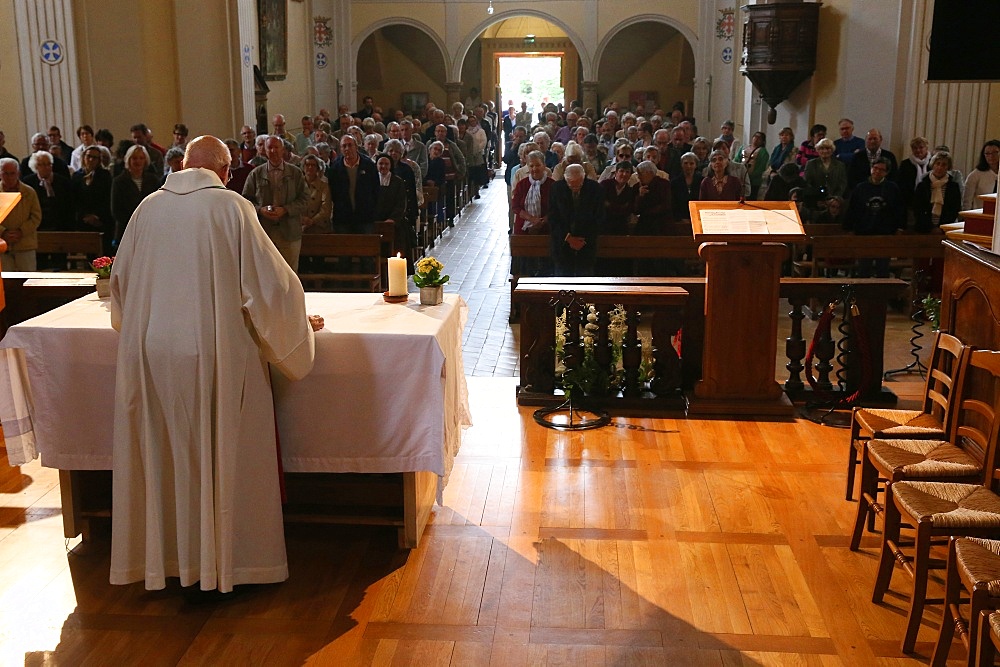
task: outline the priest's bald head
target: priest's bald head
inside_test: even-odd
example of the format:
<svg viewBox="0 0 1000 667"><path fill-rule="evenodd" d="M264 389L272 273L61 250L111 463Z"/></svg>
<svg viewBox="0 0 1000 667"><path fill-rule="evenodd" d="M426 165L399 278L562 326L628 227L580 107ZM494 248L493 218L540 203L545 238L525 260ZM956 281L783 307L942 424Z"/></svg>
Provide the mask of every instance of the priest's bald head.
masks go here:
<svg viewBox="0 0 1000 667"><path fill-rule="evenodd" d="M223 183L227 183L229 167L231 162L231 153L225 144L218 138L208 135L202 135L189 142L186 148L182 165L183 169L196 168L203 168L215 172Z"/></svg>

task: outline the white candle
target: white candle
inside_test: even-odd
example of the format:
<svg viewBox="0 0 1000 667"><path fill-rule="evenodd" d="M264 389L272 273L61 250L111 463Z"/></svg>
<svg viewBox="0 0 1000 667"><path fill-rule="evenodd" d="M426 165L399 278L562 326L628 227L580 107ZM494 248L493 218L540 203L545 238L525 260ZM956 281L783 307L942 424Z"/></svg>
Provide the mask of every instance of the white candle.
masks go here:
<svg viewBox="0 0 1000 667"><path fill-rule="evenodd" d="M388 296L403 296L407 294L407 273L406 260L397 254L397 257L388 257Z"/></svg>

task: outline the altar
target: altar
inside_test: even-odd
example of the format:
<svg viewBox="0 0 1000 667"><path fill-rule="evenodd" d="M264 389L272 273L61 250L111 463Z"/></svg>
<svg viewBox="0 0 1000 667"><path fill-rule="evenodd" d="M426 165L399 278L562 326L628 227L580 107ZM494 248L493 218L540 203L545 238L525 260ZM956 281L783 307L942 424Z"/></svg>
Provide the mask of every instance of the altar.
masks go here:
<svg viewBox="0 0 1000 667"><path fill-rule="evenodd" d="M323 316L326 328L316 333L316 360L309 376L295 383L272 371L272 384L283 466L287 473L326 473L401 474L403 504L399 528L401 546L416 546L435 499L439 501L461 441L462 427L471 424L461 350L461 336L467 308L459 295L449 294L440 306L421 306L414 299L404 304L386 304L378 294L306 293L307 312ZM10 328L0 344L0 413L11 466L39 457L43 466L60 469L65 535L72 538L86 528L80 483L95 476L83 472L111 470L115 375L118 333L111 328L109 302L91 294Z"/></svg>

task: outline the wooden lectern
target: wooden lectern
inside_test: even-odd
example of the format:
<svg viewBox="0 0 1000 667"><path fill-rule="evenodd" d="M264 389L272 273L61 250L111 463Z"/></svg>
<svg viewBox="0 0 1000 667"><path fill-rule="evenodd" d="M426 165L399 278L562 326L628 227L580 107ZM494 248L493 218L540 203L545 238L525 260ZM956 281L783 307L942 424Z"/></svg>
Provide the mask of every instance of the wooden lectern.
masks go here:
<svg viewBox="0 0 1000 667"><path fill-rule="evenodd" d="M732 202L697 201L689 203L694 239L701 244L699 254L706 262L705 328L702 378L696 385L688 412L696 414L790 416L794 409L775 378L777 343L777 312L782 262L789 256L785 243L803 242L806 237L794 202Z"/></svg>

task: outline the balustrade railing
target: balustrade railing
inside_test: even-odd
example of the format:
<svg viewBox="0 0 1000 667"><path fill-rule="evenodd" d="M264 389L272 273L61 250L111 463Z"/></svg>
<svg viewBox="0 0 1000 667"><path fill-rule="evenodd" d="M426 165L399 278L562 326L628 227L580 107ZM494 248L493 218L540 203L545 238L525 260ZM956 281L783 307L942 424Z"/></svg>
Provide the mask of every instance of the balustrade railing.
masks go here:
<svg viewBox="0 0 1000 667"><path fill-rule="evenodd" d="M521 379L517 398L522 405L545 405L562 400L566 374L571 384L582 374L577 370L588 358L587 344L595 367L588 364L581 377L588 382L591 375L621 373L620 383L601 381L588 398L602 408L621 411L672 410L683 406L682 392L691 390L701 375L703 348L705 277L663 278L522 278L514 292L512 305L521 308L520 352ZM816 278L782 278L779 295L790 304L785 349L787 377L783 381L784 391L794 401L833 400L859 390L859 403L893 404L897 397L882 384L887 302L907 292L907 282L893 279ZM805 333L806 309L835 304L835 325L820 333L813 346L812 383L803 375L810 342ZM611 313L625 312L619 361ZM565 317L563 350L557 349L557 319ZM741 323L733 322L733 345L739 345Z"/></svg>

